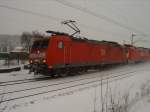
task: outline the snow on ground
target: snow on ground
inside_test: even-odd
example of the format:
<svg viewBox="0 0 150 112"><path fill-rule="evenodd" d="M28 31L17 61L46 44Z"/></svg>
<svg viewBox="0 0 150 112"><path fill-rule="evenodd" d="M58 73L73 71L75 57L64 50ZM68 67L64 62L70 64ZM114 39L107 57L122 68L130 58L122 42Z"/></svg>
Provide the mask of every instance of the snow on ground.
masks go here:
<svg viewBox="0 0 150 112"><path fill-rule="evenodd" d="M150 112L150 97L146 97L146 98L139 100L141 101L136 102L134 106L131 108L130 112Z"/></svg>
<svg viewBox="0 0 150 112"><path fill-rule="evenodd" d="M111 103L110 100L112 97L114 101L118 103L123 104L124 98L128 98L128 102L127 102L129 106L128 111L131 112L149 112L150 101L149 97L150 91L150 63L142 63L140 64L128 65L107 70L99 72L93 72L78 76L69 77L56 79L52 79L40 82L34 82L32 85L31 83L12 86L1 87L1 92L6 92L18 90L25 89L32 87L37 87L46 85L50 84L54 84L66 81L77 80L84 78L96 76L92 79L90 79L64 84L52 86L53 87L48 87L37 89L33 91L27 91L19 93L11 93L8 95L1 95L3 100L10 99L16 97L39 93L44 92L46 93L42 94L37 94L37 95L19 99L7 102L0 103L0 108L2 112L59 112L95 112L101 112L102 103L109 108L108 112L109 112ZM13 80L19 79L27 77L33 77L33 74L29 74L24 69L24 71L6 74L0 74L0 82L5 81L12 80L12 77L14 77ZM98 81L91 83L80 85L79 84L85 83L99 79L106 79L106 76L112 76L116 75L129 73L126 76L119 78L108 79L103 81ZM10 75L12 74L18 74L16 75ZM69 86L73 86L67 89ZM61 90L53 91L57 89ZM103 86L100 85L103 83ZM120 105L123 106L125 105Z"/></svg>
<svg viewBox="0 0 150 112"><path fill-rule="evenodd" d="M0 69L8 69L18 67L23 67L23 66L28 64L28 61L19 61L19 65L18 63L18 60L12 60L9 62L9 66L7 63L6 65L6 60L0 60Z"/></svg>
<svg viewBox="0 0 150 112"><path fill-rule="evenodd" d="M4 65L3 64L6 62L4 60L0 60L0 67Z"/></svg>

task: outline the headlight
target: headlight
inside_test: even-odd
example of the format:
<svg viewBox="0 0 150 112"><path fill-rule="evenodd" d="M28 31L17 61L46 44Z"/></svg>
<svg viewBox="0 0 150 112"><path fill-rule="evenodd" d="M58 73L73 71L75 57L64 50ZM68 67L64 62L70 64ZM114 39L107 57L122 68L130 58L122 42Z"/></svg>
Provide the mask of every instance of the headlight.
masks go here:
<svg viewBox="0 0 150 112"><path fill-rule="evenodd" d="M43 63L46 63L46 61L47 60L43 59Z"/></svg>
<svg viewBox="0 0 150 112"><path fill-rule="evenodd" d="M33 62L33 60L30 60L30 64L34 63Z"/></svg>

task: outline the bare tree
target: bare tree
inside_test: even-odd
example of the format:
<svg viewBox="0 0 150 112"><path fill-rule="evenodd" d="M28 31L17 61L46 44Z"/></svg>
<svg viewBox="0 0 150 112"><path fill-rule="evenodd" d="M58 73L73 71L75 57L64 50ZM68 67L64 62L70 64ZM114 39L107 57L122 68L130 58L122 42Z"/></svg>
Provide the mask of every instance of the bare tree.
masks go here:
<svg viewBox="0 0 150 112"><path fill-rule="evenodd" d="M26 50L29 51L30 50L31 42L31 41L33 37L31 33L27 32L23 32L21 38L21 43Z"/></svg>
<svg viewBox="0 0 150 112"><path fill-rule="evenodd" d="M2 37L1 42L2 40L1 47L2 52L8 52L8 48L10 44L9 40L4 38L3 39Z"/></svg>
<svg viewBox="0 0 150 112"><path fill-rule="evenodd" d="M32 33L27 32L23 32L21 38L21 43L26 50L29 51L33 41L33 38L41 38L46 37L46 36L42 34L37 31L33 31Z"/></svg>
<svg viewBox="0 0 150 112"><path fill-rule="evenodd" d="M41 32L35 31L32 32L32 37L37 38L44 38L45 36L46 35L39 33Z"/></svg>

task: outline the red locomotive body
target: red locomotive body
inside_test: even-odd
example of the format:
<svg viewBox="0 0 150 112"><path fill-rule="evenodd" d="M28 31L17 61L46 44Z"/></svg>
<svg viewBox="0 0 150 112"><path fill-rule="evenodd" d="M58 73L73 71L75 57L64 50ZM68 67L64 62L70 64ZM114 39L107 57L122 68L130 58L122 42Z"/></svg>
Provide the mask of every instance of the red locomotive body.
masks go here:
<svg viewBox="0 0 150 112"><path fill-rule="evenodd" d="M142 61L148 61L150 59L149 55L150 57L149 49L145 48L138 48L139 50L140 57L138 58Z"/></svg>
<svg viewBox="0 0 150 112"><path fill-rule="evenodd" d="M92 68L99 68L104 65L120 64L125 63L128 61L131 62L139 61L144 60L148 60L150 57L150 53L149 49L142 49L138 48L128 45L123 46L115 42L89 40L85 38L83 39L73 37L67 34L61 33L54 33L48 38L44 38L35 40L31 49L30 54L30 59L31 71L45 73L57 74L62 73L67 73L85 70Z"/></svg>
<svg viewBox="0 0 150 112"><path fill-rule="evenodd" d="M105 61L106 59L107 64L116 64L125 63L127 60L126 56L126 52L124 48L125 47L121 45L116 42L102 41L104 42L106 47L107 47L106 52L105 59L106 57Z"/></svg>
<svg viewBox="0 0 150 112"><path fill-rule="evenodd" d="M150 58L150 54L149 49L145 48L141 48L135 47L131 45L125 45L126 48L128 52L127 55L127 59L129 63L140 62L144 61L148 61Z"/></svg>
<svg viewBox="0 0 150 112"><path fill-rule="evenodd" d="M137 48L131 45L125 45L125 46L127 50L127 57L128 63L132 63L140 61L139 60L139 53Z"/></svg>

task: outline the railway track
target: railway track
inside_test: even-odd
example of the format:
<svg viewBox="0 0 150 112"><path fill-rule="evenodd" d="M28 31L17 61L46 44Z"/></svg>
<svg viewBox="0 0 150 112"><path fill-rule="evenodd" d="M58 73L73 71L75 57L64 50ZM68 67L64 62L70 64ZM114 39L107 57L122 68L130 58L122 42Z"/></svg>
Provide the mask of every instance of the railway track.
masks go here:
<svg viewBox="0 0 150 112"><path fill-rule="evenodd" d="M26 83L30 83L34 82L47 80L52 79L53 79L53 78L49 76L44 76L46 77L42 77L34 78L36 77L32 78L27 78L29 79L25 78L26 79L13 80L0 82L0 87L3 86L16 85ZM89 71L85 73L80 73L84 75L85 74L89 74L93 73L100 72L99 70L95 70L93 71ZM112 68L106 68L108 69L101 70L103 71L107 70L111 70ZM117 67L118 69L117 65L116 67L112 67L114 68L112 69L116 68ZM126 66L125 64L124 66Z"/></svg>
<svg viewBox="0 0 150 112"><path fill-rule="evenodd" d="M16 85L26 83L30 83L34 82L47 80L52 79L54 79L52 77L48 76L44 77L34 78L27 78L29 79L25 78L26 79L12 80L8 81L0 82L0 87L3 86ZM85 73L81 73L82 75L87 74L96 73L97 72L101 72L99 70L95 70L93 71L89 71ZM107 70L111 69L113 68L107 68ZM101 70L104 71L106 70ZM67 75L66 77L68 77ZM114 66L114 68L115 68L115 67ZM121 70L121 72L122 72L122 71Z"/></svg>
<svg viewBox="0 0 150 112"><path fill-rule="evenodd" d="M0 94L1 95L16 94L20 93L21 92L36 90L43 88L58 86L67 84L66 86L58 87L60 88L56 87L54 87L58 89L53 89L46 91L45 90L43 91L30 94L26 95L20 95L22 96L17 95L17 97L9 98L11 99L6 99L0 102L2 103L15 100L20 99L26 98L28 97L40 95L53 92L62 90L75 87L80 86L86 85L89 84L96 83L100 81L101 81L101 76L96 76L98 77L90 77L78 79L76 80L66 81L58 83L51 84L42 86L40 86L32 88L24 89L20 90L12 91L1 93ZM127 78L132 76L136 74L133 74L140 71L135 70L137 71L132 71L124 73L119 73L120 74L116 75L118 73L109 74L106 75L108 76L103 77L102 81L110 80L109 83L115 80L119 80L123 78ZM74 83L76 84L71 84ZM69 83L69 87L68 85Z"/></svg>
<svg viewBox="0 0 150 112"><path fill-rule="evenodd" d="M13 85L27 83L34 82L46 80L50 80L48 79L52 77L49 76L47 77L33 78L26 79L16 80L10 81L0 82L0 86L4 86Z"/></svg>
<svg viewBox="0 0 150 112"><path fill-rule="evenodd" d="M12 80L8 81L0 82L0 86L2 86L15 85L20 84L34 82L47 80L52 79L54 79L50 76L46 76L46 77L32 78L25 79L27 78L18 80ZM99 72L99 70L95 70L93 71L89 71L85 73L80 73L83 74L89 74ZM67 76L66 75L66 77L67 77Z"/></svg>
<svg viewBox="0 0 150 112"><path fill-rule="evenodd" d="M78 79L76 80L66 81L58 83L56 83L48 85L41 86L32 88L24 89L16 91L7 92L3 93L0 93L0 95L4 95L7 94L20 92L25 91L36 89L47 87L58 85L68 83L80 81L85 80L97 78L101 77L99 76L100 77L96 76L97 77L93 76L95 77L90 77ZM132 73L131 71L130 73ZM109 75L110 75L110 74L109 73Z"/></svg>

